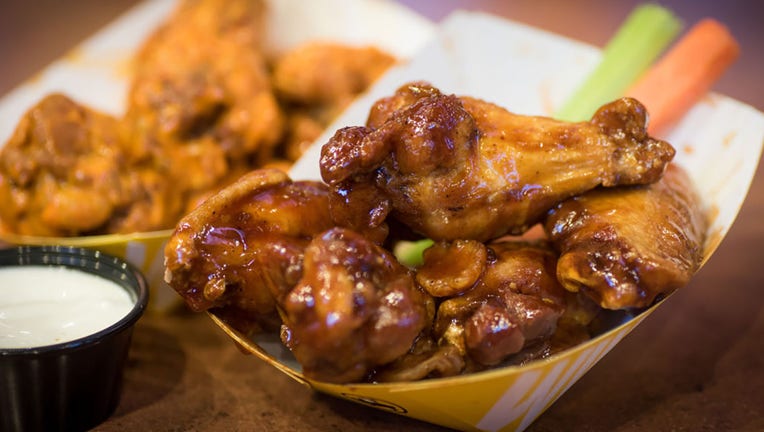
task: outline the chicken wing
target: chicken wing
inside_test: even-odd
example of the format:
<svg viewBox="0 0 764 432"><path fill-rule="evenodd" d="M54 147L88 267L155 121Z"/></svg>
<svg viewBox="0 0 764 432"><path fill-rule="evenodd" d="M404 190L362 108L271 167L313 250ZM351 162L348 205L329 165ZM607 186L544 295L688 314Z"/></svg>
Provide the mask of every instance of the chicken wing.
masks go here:
<svg viewBox="0 0 764 432"><path fill-rule="evenodd" d="M564 201L551 210L545 224L545 230L561 254L557 267L557 276L567 290L582 291L603 307L610 309L639 308L649 306L659 295L669 293L687 284L701 263L707 222L698 197L687 174L677 165L671 164L660 181L651 185L626 188L598 189Z"/></svg>
<svg viewBox="0 0 764 432"><path fill-rule="evenodd" d="M292 182L281 170L263 169L253 171L208 199L179 222L165 249L165 280L181 295L192 310L197 311L220 308L234 315L240 312L254 323L265 318L267 323L277 315L276 306L302 277L303 252L313 236L330 228L331 222L328 212L328 188L320 182Z"/></svg>
<svg viewBox="0 0 764 432"><path fill-rule="evenodd" d="M435 294L444 293L448 295L437 308L434 333L442 342L455 346L472 361L485 366L496 365L534 343L551 338L557 327L557 322L565 311L566 299L565 291L555 278L556 253L543 243L503 242L486 245L471 240L454 242L438 242L425 252L423 266L417 271L417 281L429 292L431 287L437 287ZM459 266L451 265L461 261Z"/></svg>
<svg viewBox="0 0 764 432"><path fill-rule="evenodd" d="M0 153L0 214L5 230L19 234L53 236L68 236L155 230L172 226L180 207L180 200L176 198L158 170L152 170L136 161L131 148L123 139L123 133L116 119L77 103L63 94L54 93L45 97L25 114Z"/></svg>
<svg viewBox="0 0 764 432"><path fill-rule="evenodd" d="M364 232L372 238L379 238L384 232L384 220L390 214L422 235L438 240L472 239L484 241L510 233L519 234L541 219L548 209L560 201L601 185L642 184L657 181L675 152L668 143L648 137L645 108L634 99L621 99L601 107L589 122L569 123L541 117L515 115L493 104L472 98L447 95L424 83L403 85L391 98L381 100L372 108L366 127L350 127L339 130L323 148L320 162L322 178L332 186L332 214L338 224Z"/></svg>
<svg viewBox="0 0 764 432"><path fill-rule="evenodd" d="M301 364L305 375L316 380L341 383L364 380L377 367L391 362L407 353L420 333L431 325L434 309L433 299L417 287L409 270L397 262L391 254L358 234L346 229L334 228L316 237L305 250L303 277L295 288L289 293L284 302L284 328L281 338Z"/></svg>
<svg viewBox="0 0 764 432"><path fill-rule="evenodd" d="M126 120L131 126L135 143L145 154L173 167L173 180L177 187L194 192L217 188L225 183L225 173L239 165L269 159L282 132L283 119L269 80L265 57L262 52L265 6L262 0L184 0L162 26L149 37L135 58L134 75L128 97Z"/></svg>

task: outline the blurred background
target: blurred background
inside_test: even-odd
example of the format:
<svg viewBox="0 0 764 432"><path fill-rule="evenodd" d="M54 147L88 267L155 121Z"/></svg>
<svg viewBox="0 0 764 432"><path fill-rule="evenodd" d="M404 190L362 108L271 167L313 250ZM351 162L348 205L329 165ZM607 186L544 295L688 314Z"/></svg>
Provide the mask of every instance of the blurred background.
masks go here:
<svg viewBox="0 0 764 432"><path fill-rule="evenodd" d="M579 0L575 1L555 0L440 0L436 1L398 0L403 4L437 21L441 19L454 9L460 8L486 11L600 47L604 46L633 8L646 1L634 0ZM705 17L712 17L728 25L741 46L741 56L716 85L715 90L755 106L760 110L764 109L764 87L761 82L764 75L764 27L761 22L764 17L764 0L692 0L662 0L655 2L672 10L685 23L685 29Z"/></svg>
<svg viewBox="0 0 764 432"><path fill-rule="evenodd" d="M4 0L0 6L0 95L4 94L116 17L139 1L135 0L76 0L72 1L50 0ZM632 8L645 1L635 0L576 0L396 0L402 4L437 22L455 9L480 10L493 13L600 47L604 45ZM685 23L686 27L704 17L713 17L727 24L742 46L742 54L739 60L718 83L715 90L755 106L760 110L764 109L764 87L761 82L764 75L764 25L764 0L663 0L658 3L672 9Z"/></svg>

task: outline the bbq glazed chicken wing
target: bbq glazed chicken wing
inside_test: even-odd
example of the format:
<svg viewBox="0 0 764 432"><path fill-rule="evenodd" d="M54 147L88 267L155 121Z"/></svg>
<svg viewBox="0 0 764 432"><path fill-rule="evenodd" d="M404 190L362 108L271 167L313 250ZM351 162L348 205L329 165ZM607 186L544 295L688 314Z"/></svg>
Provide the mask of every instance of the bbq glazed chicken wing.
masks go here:
<svg viewBox="0 0 764 432"><path fill-rule="evenodd" d="M490 103L471 98L446 95L426 84L414 83L402 87L390 98L381 100L372 108L366 127L350 127L339 130L323 148L320 162L322 178L333 187L332 214L338 224L361 230L377 240L385 235L384 220L390 214L419 233L433 239L472 239L484 241L509 233L519 234L541 219L547 210L559 201L599 186L652 183L661 176L667 163L673 158L674 150L668 143L649 137L646 132L646 114L643 106L633 99L621 99L601 107L589 122L567 123L548 118L516 115Z"/></svg>
<svg viewBox="0 0 764 432"><path fill-rule="evenodd" d="M495 365L535 343L551 339L557 328L557 323L565 311L567 299L565 291L555 278L556 253L544 243L504 242L485 245L471 239L452 242L438 242L424 252L424 265L417 271L416 280L429 293L443 298L437 309L433 333L440 343L456 346L464 356L480 367Z"/></svg>
<svg viewBox="0 0 764 432"><path fill-rule="evenodd" d="M671 164L661 180L651 185L626 188L598 189L564 201L551 210L545 223L545 231L561 254L557 267L558 280L570 291L582 291L605 309L639 308L649 306L659 295L669 293L687 284L702 262L704 241L707 224L700 201L687 174L677 165Z"/></svg>
<svg viewBox="0 0 764 432"><path fill-rule="evenodd" d="M328 211L328 189L320 182L292 182L282 171L274 169L254 170L208 199L179 222L165 249L166 281L181 295L192 310L201 311L216 308L224 310L228 317L243 316L245 321L234 325L244 326L261 321L268 323L277 322L276 305L301 278L303 253L313 236L330 228L331 223Z"/></svg>
<svg viewBox="0 0 764 432"><path fill-rule="evenodd" d="M149 157L155 158L158 162L177 161L173 174L176 185L193 193L217 188L226 182L225 173L241 164L259 163L270 158L274 147L282 132L281 113L271 87L265 59L262 52L265 6L262 0L184 0L169 18L144 44L134 60L134 75L128 97L128 107L125 121L132 126L135 145Z"/></svg>
<svg viewBox="0 0 764 432"><path fill-rule="evenodd" d="M281 338L300 363L306 376L323 381L340 383L362 381L379 366L389 363L406 353L412 346L416 338L432 321L434 306L433 299L417 287L412 274L388 252L355 232L341 228L334 228L314 238L305 251L303 278L284 300L284 328Z"/></svg>
<svg viewBox="0 0 764 432"><path fill-rule="evenodd" d="M261 168L246 175L210 198L180 221L165 250L166 281L182 296L192 311L210 310L233 327L244 333L275 330L281 324L283 341L302 365L306 376L324 381L347 382L362 380L378 366L392 361L409 350L420 332L431 323L434 310L433 299L416 286L411 273L390 254L356 233L340 228L332 228L328 210L328 187L318 182L292 182L281 170Z"/></svg>
<svg viewBox="0 0 764 432"><path fill-rule="evenodd" d="M284 300L284 328L281 338L301 364L305 375L316 380L340 383L363 381L378 367L393 361L407 353L420 333L431 324L434 307L432 299L417 286L409 270L397 262L393 255L353 231L341 228L334 228L314 238L305 251L302 279Z"/></svg>
<svg viewBox="0 0 764 432"><path fill-rule="evenodd" d="M124 141L119 122L114 118L79 104L62 94L54 93L43 98L24 115L0 153L0 215L4 230L18 234L52 236L69 236L154 230L171 226L180 208L180 200L176 198L161 173L138 162L130 146Z"/></svg>

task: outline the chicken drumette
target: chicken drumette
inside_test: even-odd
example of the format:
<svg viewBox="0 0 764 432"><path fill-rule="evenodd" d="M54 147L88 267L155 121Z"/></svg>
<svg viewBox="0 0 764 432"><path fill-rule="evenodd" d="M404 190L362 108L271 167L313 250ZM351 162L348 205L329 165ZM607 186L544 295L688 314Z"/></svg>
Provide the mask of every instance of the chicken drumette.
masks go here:
<svg viewBox="0 0 764 432"><path fill-rule="evenodd" d="M700 201L687 174L678 166L671 164L661 180L651 185L626 188L598 189L564 201L551 210L545 224L545 230L561 254L557 267L558 280L570 291L582 291L603 307L609 309L638 308L648 306L661 294L669 293L687 284L701 263L707 222Z"/></svg>
<svg viewBox="0 0 764 432"><path fill-rule="evenodd" d="M301 364L305 375L314 379L332 382L351 382L365 380L376 368L391 362L408 352L422 331L429 328L434 311L433 299L417 286L410 271L399 263L391 254L353 231L336 227L316 237L308 246L305 253L302 279L283 302L284 322L283 340Z"/></svg>
<svg viewBox="0 0 764 432"><path fill-rule="evenodd" d="M380 100L371 110L366 127L349 127L339 130L323 148L320 162L323 179L332 186L332 214L338 224L362 231L378 241L386 235L385 220L389 213L423 235L435 239L470 239L486 241L508 233L520 233L541 219L547 210L560 201L601 185L643 184L657 181L675 152L668 143L649 137L646 132L646 115L644 107L634 99L621 99L601 107L589 122L569 123L541 117L515 115L493 104L472 98L447 95L427 84L414 83L403 86L392 97Z"/></svg>

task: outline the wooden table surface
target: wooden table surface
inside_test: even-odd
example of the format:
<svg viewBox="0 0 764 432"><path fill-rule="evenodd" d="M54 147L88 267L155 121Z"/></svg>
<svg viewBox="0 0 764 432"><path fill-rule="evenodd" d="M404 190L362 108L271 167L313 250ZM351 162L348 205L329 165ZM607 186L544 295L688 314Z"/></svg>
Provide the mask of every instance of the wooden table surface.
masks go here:
<svg viewBox="0 0 764 432"><path fill-rule="evenodd" d="M687 287L670 298L530 426L529 431L764 430L764 206L764 165L760 165L747 199L731 231L712 258ZM144 430L377 431L436 431L442 428L314 393L264 363L242 354L206 316L183 313L160 317L147 315L138 323L126 372L122 400L114 415L97 429L104 431ZM5 1L0 8L0 95L6 92L137 2L130 0L61 2L55 0ZM602 47L637 1L442 0L428 2L401 0L411 8L436 21L457 8L484 10ZM761 26L764 4L757 0L684 0L662 0L689 24L709 15L727 23L741 43L743 56L714 89L764 111L764 31Z"/></svg>

